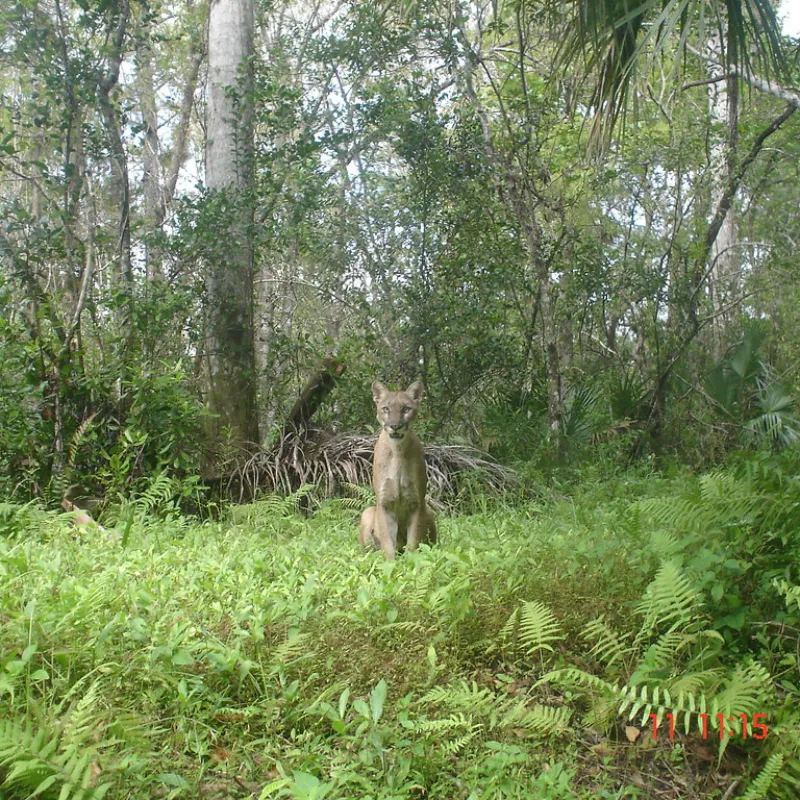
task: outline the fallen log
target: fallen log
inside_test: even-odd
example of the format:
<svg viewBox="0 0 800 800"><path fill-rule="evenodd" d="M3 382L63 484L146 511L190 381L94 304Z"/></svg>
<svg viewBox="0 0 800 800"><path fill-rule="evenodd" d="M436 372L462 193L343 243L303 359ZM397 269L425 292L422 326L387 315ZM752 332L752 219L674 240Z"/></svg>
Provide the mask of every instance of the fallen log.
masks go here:
<svg viewBox="0 0 800 800"><path fill-rule="evenodd" d="M276 445L280 443L287 435L305 430L313 416L323 403L327 396L334 389L336 379L342 375L346 368L345 364L334 357L326 357L322 361L318 369L309 379L287 416Z"/></svg>

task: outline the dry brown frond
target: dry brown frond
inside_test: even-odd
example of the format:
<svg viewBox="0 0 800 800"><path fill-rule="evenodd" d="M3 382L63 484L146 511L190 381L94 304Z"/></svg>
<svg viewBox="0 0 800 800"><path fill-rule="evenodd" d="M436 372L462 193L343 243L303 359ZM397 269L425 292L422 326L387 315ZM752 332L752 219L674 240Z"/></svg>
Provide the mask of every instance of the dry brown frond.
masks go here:
<svg viewBox="0 0 800 800"><path fill-rule="evenodd" d="M225 471L229 476L227 493L240 501L252 497L259 491L289 494L305 484L314 484L323 496L331 497L347 493L348 484L368 485L371 481L372 461L376 436L330 435L318 430L310 430L300 436L288 432L273 448L256 450L245 459L229 464ZM460 445L442 445L432 444L425 447L430 497L446 505L453 502L468 482L491 494L498 494L516 485L516 477L513 471L493 461L486 455L475 449Z"/></svg>

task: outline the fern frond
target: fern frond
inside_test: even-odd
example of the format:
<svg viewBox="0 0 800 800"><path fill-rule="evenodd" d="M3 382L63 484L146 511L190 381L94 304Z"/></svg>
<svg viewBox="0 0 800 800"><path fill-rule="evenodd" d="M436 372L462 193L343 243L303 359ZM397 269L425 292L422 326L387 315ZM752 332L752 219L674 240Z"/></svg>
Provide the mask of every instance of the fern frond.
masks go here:
<svg viewBox="0 0 800 800"><path fill-rule="evenodd" d="M272 655L272 672L278 671L292 662L302 658L307 657L313 654L313 649L310 645L310 634L304 633L297 633L275 648Z"/></svg>
<svg viewBox="0 0 800 800"><path fill-rule="evenodd" d="M469 683L463 680L446 685L434 687L421 698L421 704L427 704L440 705L452 710L460 710L477 715L488 715L495 705L497 699L495 694L488 688L479 688L476 682Z"/></svg>
<svg viewBox="0 0 800 800"><path fill-rule="evenodd" d="M572 714L571 710L566 707L555 707L538 704L528 707L523 702L513 706L507 713L500 723L502 727L509 727L523 730L532 734L545 735L562 733L568 729Z"/></svg>
<svg viewBox="0 0 800 800"><path fill-rule="evenodd" d="M152 478L143 492L133 500L133 506L138 516L144 516L173 499L176 492L175 482L165 470Z"/></svg>
<svg viewBox="0 0 800 800"><path fill-rule="evenodd" d="M673 694L679 696L682 694L693 695L706 694L710 695L713 690L719 685L723 677L723 671L717 668L683 674L674 680L670 682L670 688Z"/></svg>
<svg viewBox="0 0 800 800"><path fill-rule="evenodd" d="M682 550L684 545L674 534L664 530L654 530L650 536L650 541L652 549L659 559L663 561L673 558L679 554Z"/></svg>
<svg viewBox="0 0 800 800"><path fill-rule="evenodd" d="M701 604L701 597L675 562L669 560L661 566L652 582L648 586L642 601L637 605L637 610L645 618L634 643L639 644L653 634L658 629L668 624L672 630L687 628L697 621Z"/></svg>
<svg viewBox="0 0 800 800"><path fill-rule="evenodd" d="M518 606L511 614L506 622L501 629L500 634L500 639L505 642L509 642L513 645L518 641L519 627L519 615L520 609Z"/></svg>
<svg viewBox="0 0 800 800"><path fill-rule="evenodd" d="M557 620L551 611L543 604L537 601L526 601L520 609L519 634L519 639L529 654L539 650L553 651L550 643L564 638Z"/></svg>
<svg viewBox="0 0 800 800"><path fill-rule="evenodd" d="M766 668L754 661L746 665L738 665L726 683L724 687L714 698L712 705L712 712L737 717L741 714L751 714L765 707L774 694L772 678Z"/></svg>
<svg viewBox="0 0 800 800"><path fill-rule="evenodd" d="M714 472L700 477L700 496L677 498L672 497L644 499L637 504L638 510L658 525L683 531L702 531L721 528L735 524L750 524L757 519L764 519L775 505L774 500L747 479L741 479L725 472Z"/></svg>
<svg viewBox="0 0 800 800"><path fill-rule="evenodd" d="M673 627L662 634L648 649L646 659L648 666L655 670L663 670L676 664L682 651L697 641L697 635L688 634Z"/></svg>
<svg viewBox="0 0 800 800"><path fill-rule="evenodd" d="M371 486L366 486L359 484L347 482L343 482L340 487L352 495L350 498L340 498L341 501L350 500L355 504L353 507L362 509L375 504L375 496L374 491Z"/></svg>
<svg viewBox="0 0 800 800"><path fill-rule="evenodd" d="M593 689L599 692L616 696L618 692L618 687L609 681L577 668L567 668L551 671L543 676L534 684L534 688L547 683L563 686L584 687Z"/></svg>
<svg viewBox="0 0 800 800"><path fill-rule="evenodd" d="M417 724L417 729L422 732L437 734L437 743L446 752L451 755L455 755L465 748L474 737L483 729L483 725L475 722L463 712L446 718L431 720L423 720ZM464 732L455 738L444 735L455 731Z"/></svg>
<svg viewBox="0 0 800 800"><path fill-rule="evenodd" d="M71 437L68 449L68 454L64 472L65 478L68 480L75 463L78 450L84 437L94 421L97 412L95 412L81 422Z"/></svg>
<svg viewBox="0 0 800 800"><path fill-rule="evenodd" d="M757 777L751 782L741 800L761 800L766 797L781 769L784 761L784 754L777 752L771 755Z"/></svg>
<svg viewBox="0 0 800 800"><path fill-rule="evenodd" d="M617 664L622 662L625 658L633 653L634 649L630 644L626 644L627 637L619 634L608 625L603 615L587 625L581 633L582 637L595 643L590 652L596 658L608 669Z"/></svg>
<svg viewBox="0 0 800 800"><path fill-rule="evenodd" d="M0 721L0 768L5 774L4 786L21 789L30 797L59 789L59 800L100 800L110 788L110 783L93 786L96 781L97 767L97 753L93 748L70 745L62 747L60 734L42 727L34 728L31 723L17 720Z"/></svg>
<svg viewBox="0 0 800 800"><path fill-rule="evenodd" d="M407 602L411 608L417 608L423 606L429 591L432 579L432 570L428 569L420 573L416 579L416 585L409 592L407 596Z"/></svg>
<svg viewBox="0 0 800 800"><path fill-rule="evenodd" d="M386 623L380 626L379 630L384 631L391 631L403 633L420 632L426 630L420 622L412 620L406 620L404 621L398 621L391 623Z"/></svg>

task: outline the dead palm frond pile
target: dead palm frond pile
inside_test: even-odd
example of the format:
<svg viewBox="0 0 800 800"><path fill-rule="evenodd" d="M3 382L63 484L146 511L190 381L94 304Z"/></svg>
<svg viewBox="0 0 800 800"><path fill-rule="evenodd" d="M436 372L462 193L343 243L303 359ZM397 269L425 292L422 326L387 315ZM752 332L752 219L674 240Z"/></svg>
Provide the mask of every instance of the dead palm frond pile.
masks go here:
<svg viewBox="0 0 800 800"><path fill-rule="evenodd" d="M330 435L316 429L299 434L287 433L274 447L261 449L229 469L228 493L233 496L238 492L239 498L252 497L259 491L289 494L306 484L314 484L322 495L330 497L346 492L348 486L371 483L373 452L377 436L343 435ZM489 494L498 494L516 485L516 475L512 470L491 460L487 455L467 446L430 444L425 446L429 495L445 503L456 499L467 486L478 487Z"/></svg>

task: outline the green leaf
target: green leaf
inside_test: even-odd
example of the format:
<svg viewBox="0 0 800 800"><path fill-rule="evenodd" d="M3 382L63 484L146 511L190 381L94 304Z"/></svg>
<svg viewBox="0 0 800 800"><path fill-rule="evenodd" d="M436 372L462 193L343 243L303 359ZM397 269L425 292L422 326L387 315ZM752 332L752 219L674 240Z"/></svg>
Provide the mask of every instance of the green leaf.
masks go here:
<svg viewBox="0 0 800 800"><path fill-rule="evenodd" d="M186 648L179 648L172 656L171 660L174 665L179 666L190 666L194 664L195 660L191 653Z"/></svg>
<svg viewBox="0 0 800 800"><path fill-rule="evenodd" d="M340 696L339 701L338 707L339 717L343 719L345 715L347 707L350 694L350 689L345 689Z"/></svg>
<svg viewBox="0 0 800 800"><path fill-rule="evenodd" d="M385 680L382 678L374 688L370 696L370 709L373 722L377 724L383 714L384 706L387 694L387 685Z"/></svg>

